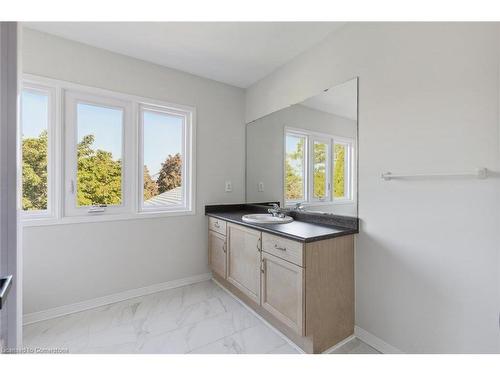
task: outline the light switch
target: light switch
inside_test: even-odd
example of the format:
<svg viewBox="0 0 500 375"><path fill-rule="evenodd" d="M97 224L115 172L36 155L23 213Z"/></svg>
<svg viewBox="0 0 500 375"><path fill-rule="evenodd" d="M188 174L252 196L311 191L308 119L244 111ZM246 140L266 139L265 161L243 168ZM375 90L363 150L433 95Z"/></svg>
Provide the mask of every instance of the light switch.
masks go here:
<svg viewBox="0 0 500 375"><path fill-rule="evenodd" d="M232 182L230 181L226 181L225 184L225 192L232 192Z"/></svg>
<svg viewBox="0 0 500 375"><path fill-rule="evenodd" d="M258 186L258 190L259 192L263 192L264 190L264 184L263 182L259 182Z"/></svg>

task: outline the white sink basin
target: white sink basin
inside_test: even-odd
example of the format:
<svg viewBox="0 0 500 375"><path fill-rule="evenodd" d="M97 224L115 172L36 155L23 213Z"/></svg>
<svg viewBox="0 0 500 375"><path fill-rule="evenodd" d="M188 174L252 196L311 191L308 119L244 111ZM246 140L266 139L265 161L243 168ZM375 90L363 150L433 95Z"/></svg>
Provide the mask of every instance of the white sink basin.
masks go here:
<svg viewBox="0 0 500 375"><path fill-rule="evenodd" d="M266 224L276 224L289 223L293 221L294 220L292 217L288 216L283 217L283 218L272 216L272 214L251 214L247 215L243 215L242 220L245 222L251 223Z"/></svg>

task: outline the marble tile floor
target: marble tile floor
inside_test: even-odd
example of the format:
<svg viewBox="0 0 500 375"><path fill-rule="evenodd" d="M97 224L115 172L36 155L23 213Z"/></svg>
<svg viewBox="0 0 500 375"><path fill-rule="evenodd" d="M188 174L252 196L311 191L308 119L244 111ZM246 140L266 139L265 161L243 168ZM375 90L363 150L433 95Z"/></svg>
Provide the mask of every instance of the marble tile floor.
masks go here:
<svg viewBox="0 0 500 375"><path fill-rule="evenodd" d="M266 353L279 354L298 354L298 350L273 329L265 324L232 296L212 281L206 281L124 301L24 326L23 335L25 348L63 349L73 353L199 353L228 354L233 353L262 354ZM336 349L333 353L344 354L350 353L361 354L379 353L374 349L356 338Z"/></svg>

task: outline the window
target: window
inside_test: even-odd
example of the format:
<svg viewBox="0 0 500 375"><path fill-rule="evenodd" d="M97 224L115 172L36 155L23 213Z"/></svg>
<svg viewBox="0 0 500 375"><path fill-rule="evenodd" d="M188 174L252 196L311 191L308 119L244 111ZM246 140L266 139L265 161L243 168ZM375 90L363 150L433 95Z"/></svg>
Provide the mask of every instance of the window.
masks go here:
<svg viewBox="0 0 500 375"><path fill-rule="evenodd" d="M22 192L23 221L25 225L56 224L60 222L82 222L193 213L193 178L194 108L179 106L69 83L27 75L21 97L21 118L23 173Z"/></svg>
<svg viewBox="0 0 500 375"><path fill-rule="evenodd" d="M121 205L122 201L122 152L123 110L115 108L107 108L85 103L77 103L77 176L76 180L77 198L77 206L112 205Z"/></svg>
<svg viewBox="0 0 500 375"><path fill-rule="evenodd" d="M303 135L290 132L286 134L285 141L285 200L288 202L299 202L304 201L307 194L306 191L306 142L307 138Z"/></svg>
<svg viewBox="0 0 500 375"><path fill-rule="evenodd" d="M327 200L330 194L329 171L330 140L320 140L312 139L313 148L312 149L312 184L313 182L312 191L312 200L323 201Z"/></svg>
<svg viewBox="0 0 500 375"><path fill-rule="evenodd" d="M293 204L299 202L328 202L332 203L353 202L353 157L354 143L353 139L325 135L297 129L286 129L285 134L285 204Z"/></svg>
<svg viewBox="0 0 500 375"><path fill-rule="evenodd" d="M130 107L128 103L115 99L74 92L66 92L65 98L66 108L66 201L65 214L70 215L84 215L100 213L116 213L128 211L130 204L125 189L126 172L125 167L125 136L129 127Z"/></svg>
<svg viewBox="0 0 500 375"><path fill-rule="evenodd" d="M333 169L334 199L351 199L349 192L351 191L350 184L351 178L350 174L351 168L351 162L352 144L345 142L334 142L334 160Z"/></svg>
<svg viewBox="0 0 500 375"><path fill-rule="evenodd" d="M142 169L140 177L142 181L140 185L140 207L141 211L162 210L182 210L190 207L189 192L190 188L189 177L189 160L186 156L190 146L187 142L190 129L190 116L189 112L158 107L154 106L142 105L140 109L141 135L141 165Z"/></svg>
<svg viewBox="0 0 500 375"><path fill-rule="evenodd" d="M23 216L28 216L32 218L50 216L53 210L53 189L52 176L53 170L52 166L53 158L52 152L53 120L52 112L53 98L53 92L49 89L41 86L25 84L21 94L21 114L20 118L22 139L21 151L22 155L22 204Z"/></svg>

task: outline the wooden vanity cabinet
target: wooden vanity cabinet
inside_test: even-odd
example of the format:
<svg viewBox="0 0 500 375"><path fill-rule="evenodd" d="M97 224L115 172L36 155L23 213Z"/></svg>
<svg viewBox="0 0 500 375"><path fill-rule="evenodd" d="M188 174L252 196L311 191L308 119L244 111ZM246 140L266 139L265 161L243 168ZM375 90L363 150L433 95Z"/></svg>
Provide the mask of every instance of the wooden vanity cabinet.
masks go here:
<svg viewBox="0 0 500 375"><path fill-rule="evenodd" d="M261 232L245 227L228 223L227 228L228 243L227 262L227 281L232 284L244 293L256 303L260 303L260 283L261 261L260 247L261 237Z"/></svg>
<svg viewBox="0 0 500 375"><path fill-rule="evenodd" d="M209 217L208 224L209 231L208 232L208 263L214 273L223 279L226 279L227 275L227 250L226 227L226 222L215 218Z"/></svg>
<svg viewBox="0 0 500 375"><path fill-rule="evenodd" d="M272 315L299 335L303 336L305 334L304 329L304 277L303 268L294 264L262 251L261 290L261 306Z"/></svg>
<svg viewBox="0 0 500 375"><path fill-rule="evenodd" d="M220 234L226 237L227 225L226 221L210 217L209 216L208 227L209 225L209 230Z"/></svg>
<svg viewBox="0 0 500 375"><path fill-rule="evenodd" d="M227 276L227 257L226 255L227 251L226 236L214 231L209 230L208 239L208 246L209 252L208 254L209 264L213 272L218 274L221 277L225 279Z"/></svg>
<svg viewBox="0 0 500 375"><path fill-rule="evenodd" d="M218 220L217 225L212 221L209 225L209 260L214 274L214 278L277 328L308 353L320 353L353 334L354 328L354 236L350 235L306 243L292 240L243 226Z"/></svg>

